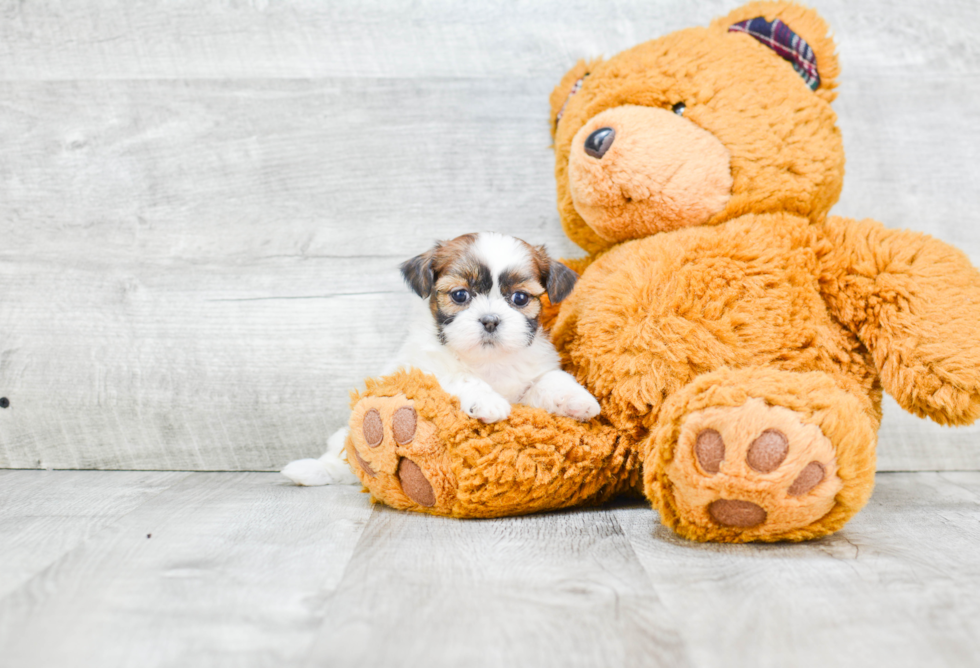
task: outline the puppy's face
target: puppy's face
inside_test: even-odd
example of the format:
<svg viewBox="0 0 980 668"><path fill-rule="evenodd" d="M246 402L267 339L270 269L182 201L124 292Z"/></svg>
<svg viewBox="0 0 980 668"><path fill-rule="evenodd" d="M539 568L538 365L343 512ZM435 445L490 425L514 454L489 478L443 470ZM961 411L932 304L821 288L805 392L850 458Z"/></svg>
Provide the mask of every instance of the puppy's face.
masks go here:
<svg viewBox="0 0 980 668"><path fill-rule="evenodd" d="M455 351L465 354L512 352L532 344L538 330L538 317L541 311L540 296L547 292L552 302L559 302L568 295L578 276L566 267L550 259L542 247L534 247L519 239L494 233L466 234L447 242L441 242L432 249L404 263L401 268L406 281L419 296L428 299L440 341Z"/></svg>

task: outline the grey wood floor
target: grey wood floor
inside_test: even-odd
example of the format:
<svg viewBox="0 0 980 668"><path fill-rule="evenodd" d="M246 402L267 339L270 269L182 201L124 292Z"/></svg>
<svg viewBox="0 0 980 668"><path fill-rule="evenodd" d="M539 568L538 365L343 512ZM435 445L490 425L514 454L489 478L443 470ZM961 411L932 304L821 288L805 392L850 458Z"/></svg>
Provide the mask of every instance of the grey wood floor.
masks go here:
<svg viewBox="0 0 980 668"><path fill-rule="evenodd" d="M980 654L980 472L880 473L872 503L839 534L812 543L744 546L692 544L660 527L656 514L640 503L529 517L461 522L376 507L355 487L297 488L271 473L0 471L0 664L6 668L56 666L808 666L977 666Z"/></svg>

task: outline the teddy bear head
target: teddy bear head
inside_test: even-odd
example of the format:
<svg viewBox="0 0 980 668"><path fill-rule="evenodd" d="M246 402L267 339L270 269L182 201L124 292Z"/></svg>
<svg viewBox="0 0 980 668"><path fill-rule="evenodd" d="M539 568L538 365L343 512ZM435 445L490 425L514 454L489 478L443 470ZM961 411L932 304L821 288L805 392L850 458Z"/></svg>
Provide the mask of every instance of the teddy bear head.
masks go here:
<svg viewBox="0 0 980 668"><path fill-rule="evenodd" d="M596 253L624 241L689 226L714 225L748 213L787 212L816 221L825 217L842 189L844 157L840 134L831 105L839 69L826 23L812 10L790 2L752 2L703 27L682 30L639 45L609 59L579 63L566 74L551 96L551 121L555 152L559 210L566 233L587 252Z"/></svg>

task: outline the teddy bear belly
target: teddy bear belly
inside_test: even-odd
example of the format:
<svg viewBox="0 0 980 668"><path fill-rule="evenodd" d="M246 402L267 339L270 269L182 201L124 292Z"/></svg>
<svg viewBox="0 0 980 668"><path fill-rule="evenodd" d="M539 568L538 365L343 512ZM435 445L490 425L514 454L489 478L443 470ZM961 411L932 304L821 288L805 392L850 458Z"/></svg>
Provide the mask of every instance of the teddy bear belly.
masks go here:
<svg viewBox="0 0 980 668"><path fill-rule="evenodd" d="M563 307L552 336L567 361L567 368L587 385L617 422L630 422L630 416L642 418L644 403L652 407L698 375L723 367L771 366L788 371L822 371L832 374L842 388L870 398L877 385L869 356L856 337L830 316L817 284L818 265L814 251L815 233L807 221L786 215L750 215L715 226L684 229L621 244L595 261L583 274L572 296Z"/></svg>

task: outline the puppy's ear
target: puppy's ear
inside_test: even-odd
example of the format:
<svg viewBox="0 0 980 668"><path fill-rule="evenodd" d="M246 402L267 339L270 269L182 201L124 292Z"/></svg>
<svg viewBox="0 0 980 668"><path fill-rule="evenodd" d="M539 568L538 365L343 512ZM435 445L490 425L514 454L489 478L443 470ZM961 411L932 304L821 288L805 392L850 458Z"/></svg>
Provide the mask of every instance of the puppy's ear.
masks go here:
<svg viewBox="0 0 980 668"><path fill-rule="evenodd" d="M400 267L404 279L414 292L422 298L428 298L431 294L435 280L435 274L433 264L437 247L430 250L402 263Z"/></svg>
<svg viewBox="0 0 980 668"><path fill-rule="evenodd" d="M557 303L565 299L572 290L578 279L578 274L556 260L549 259L546 287L549 299L553 303Z"/></svg>

